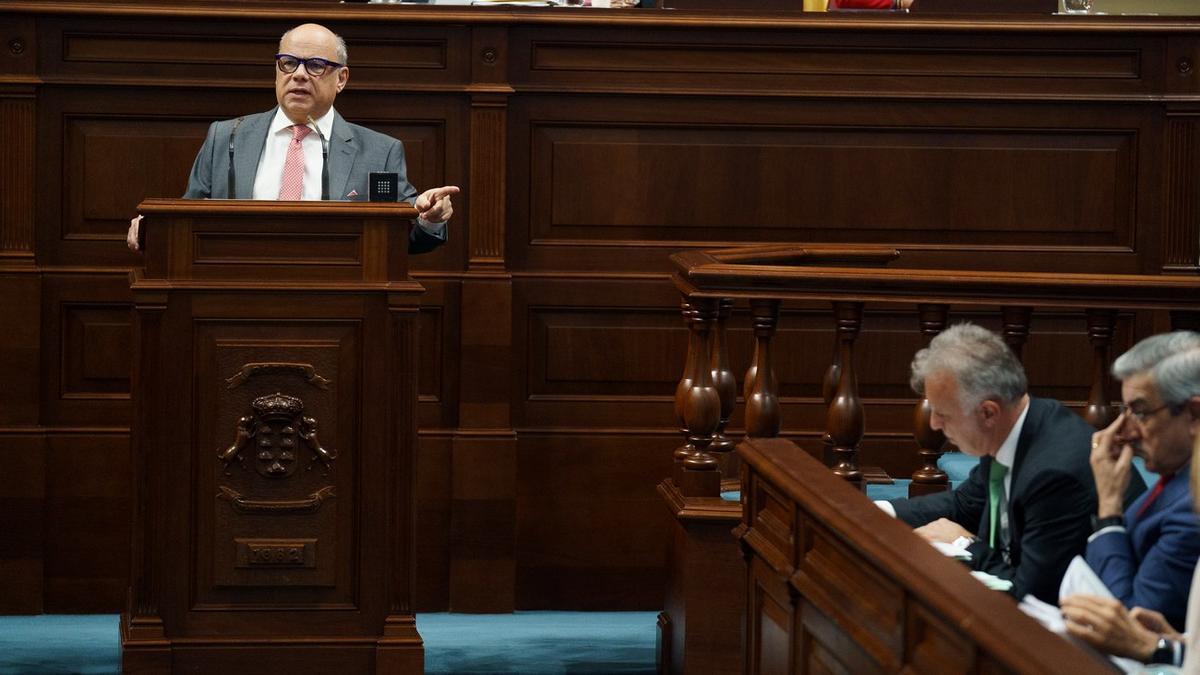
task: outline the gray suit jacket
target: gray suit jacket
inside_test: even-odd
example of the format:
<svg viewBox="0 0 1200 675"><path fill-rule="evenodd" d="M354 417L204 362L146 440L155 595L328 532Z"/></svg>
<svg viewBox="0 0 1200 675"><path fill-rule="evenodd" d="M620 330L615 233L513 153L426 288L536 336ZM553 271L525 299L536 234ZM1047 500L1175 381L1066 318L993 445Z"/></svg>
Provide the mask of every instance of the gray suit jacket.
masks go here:
<svg viewBox="0 0 1200 675"><path fill-rule="evenodd" d="M251 198L257 169L271 121L276 113L276 108L265 112L213 123L195 160L183 199L231 199L229 191L230 156L232 151L235 197L243 199ZM329 193L333 200L365 201L368 197L368 173L381 171L394 172L399 176L399 201L413 202L418 193L407 179L403 145L400 141L358 125L348 123L335 110L328 154ZM410 253L419 253L429 251L444 243L444 239L430 234L414 223L410 231Z"/></svg>

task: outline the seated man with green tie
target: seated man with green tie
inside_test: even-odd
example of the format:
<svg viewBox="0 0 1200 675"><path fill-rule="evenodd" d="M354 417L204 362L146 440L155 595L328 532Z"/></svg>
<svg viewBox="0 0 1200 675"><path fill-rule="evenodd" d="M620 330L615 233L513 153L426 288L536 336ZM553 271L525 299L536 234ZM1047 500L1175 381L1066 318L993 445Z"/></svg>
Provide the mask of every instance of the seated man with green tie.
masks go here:
<svg viewBox="0 0 1200 675"><path fill-rule="evenodd" d="M947 328L914 356L910 385L929 400L932 428L940 430L964 453L982 458L965 481L953 491L879 503L880 507L917 529L917 533L929 541L951 543L963 536L970 540L971 567L1012 582L1011 593L1018 598L1030 593L1048 602L1055 602L1062 576L1071 559L1084 550L1097 500L1089 462L1092 428L1082 418L1055 400L1030 397L1024 367L1000 336L976 325L965 323ZM1127 500L1144 490L1145 484L1135 476L1127 493Z"/></svg>

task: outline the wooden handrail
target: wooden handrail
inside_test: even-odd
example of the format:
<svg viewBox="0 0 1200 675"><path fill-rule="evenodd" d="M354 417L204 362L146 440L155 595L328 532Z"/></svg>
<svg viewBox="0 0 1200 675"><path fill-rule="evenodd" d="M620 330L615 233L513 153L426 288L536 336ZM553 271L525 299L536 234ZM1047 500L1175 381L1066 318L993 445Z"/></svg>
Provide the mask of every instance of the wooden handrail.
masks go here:
<svg viewBox="0 0 1200 675"><path fill-rule="evenodd" d="M672 255L673 279L686 307L727 306L738 299L748 301L754 320L755 356L744 385L746 432L749 437L770 437L779 434L778 392L771 349L782 301L831 302L838 343L822 387L827 407L826 458L837 474L861 487L864 479L857 463L858 443L864 437L862 404L858 396L854 362L855 338L861 328L864 303L910 304L918 316L916 328L927 340L945 327L950 306L1000 309L1003 338L1020 359L1030 335L1033 311L1048 308L1078 312L1091 348L1091 382L1084 415L1093 426L1101 429L1112 417L1107 370L1118 311L1170 310L1172 323L1193 323L1200 312L1200 276L988 271L904 268L901 253L894 248L877 246L773 244L684 252ZM912 418L920 465L914 473L910 495L948 489L948 478L936 465L944 439L929 428L926 402L918 401ZM692 440L707 432L707 419L729 419L726 412L699 409L720 403L716 397L700 397L697 390L677 401L677 409L688 403L692 417L706 422L692 431ZM707 353L689 353L689 363L706 363L715 357ZM690 461L697 470L712 470L716 463ZM696 492L687 493L696 496L716 496L712 487ZM699 482L692 474L691 485L716 485L714 478ZM692 339L689 350L703 349L703 340ZM721 331L727 311L717 319Z"/></svg>

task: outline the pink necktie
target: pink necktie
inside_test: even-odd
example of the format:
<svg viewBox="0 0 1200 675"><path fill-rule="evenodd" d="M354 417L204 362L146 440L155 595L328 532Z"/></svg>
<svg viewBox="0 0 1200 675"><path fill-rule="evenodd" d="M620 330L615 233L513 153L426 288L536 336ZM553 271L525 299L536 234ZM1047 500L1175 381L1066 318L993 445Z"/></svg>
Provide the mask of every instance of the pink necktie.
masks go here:
<svg viewBox="0 0 1200 675"><path fill-rule="evenodd" d="M311 128L305 125L292 125L293 137L288 146L278 200L301 200L303 193L303 182L305 165L302 141L310 133Z"/></svg>

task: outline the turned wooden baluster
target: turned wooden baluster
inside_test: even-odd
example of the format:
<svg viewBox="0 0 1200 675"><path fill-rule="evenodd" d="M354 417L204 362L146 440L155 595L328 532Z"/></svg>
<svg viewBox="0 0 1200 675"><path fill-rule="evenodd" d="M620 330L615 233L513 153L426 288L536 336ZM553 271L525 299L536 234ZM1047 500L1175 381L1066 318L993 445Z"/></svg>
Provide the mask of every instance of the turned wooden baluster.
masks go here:
<svg viewBox="0 0 1200 675"><path fill-rule="evenodd" d="M712 333L710 363L712 380L720 399L720 418L708 451L717 458L723 479L736 479L738 475L736 456L733 452L735 443L725 435L725 430L736 405L737 389L735 376L729 365L727 334L727 325L734 303L733 299L720 299L715 329Z"/></svg>
<svg viewBox="0 0 1200 675"><path fill-rule="evenodd" d="M677 486L682 480L682 463L693 451L686 441L688 435L685 405L688 393L692 386L695 367L695 361L699 356L698 335L690 329L697 310L689 303L685 301L681 305L681 311L685 325L688 329L688 345L682 375L676 389L674 400L674 412L678 422L680 431L684 438L684 444L674 451L672 477Z"/></svg>
<svg viewBox="0 0 1200 675"><path fill-rule="evenodd" d="M1104 429L1116 418L1116 410L1111 404L1111 381L1108 368L1110 351L1116 323L1117 311L1112 309L1088 309L1087 314L1088 338L1093 348L1092 381L1084 418L1096 429Z"/></svg>
<svg viewBox="0 0 1200 675"><path fill-rule="evenodd" d="M1032 308L1017 306L1004 306L1002 310L1003 329L1002 334L1004 340L1016 356L1019 361L1023 361L1023 348L1029 336L1030 330Z"/></svg>
<svg viewBox="0 0 1200 675"><path fill-rule="evenodd" d="M832 335L832 355L830 364L826 371L822 386L822 394L827 410L832 403L836 394L841 372L840 339L836 329ZM823 445L823 454L822 461L828 466L832 466L834 462L834 455L833 451L834 441L827 430L822 436L821 441Z"/></svg>
<svg viewBox="0 0 1200 675"><path fill-rule="evenodd" d="M909 497L949 490L948 475L938 467L938 460L942 454L946 439L941 431L933 429L930 424L931 407L927 398L923 397L914 407L913 421L914 425L914 437L918 446L918 455L921 466L913 473L909 488ZM948 306L943 304L919 304L920 331L925 338L926 344L945 328L948 318Z"/></svg>
<svg viewBox="0 0 1200 675"><path fill-rule="evenodd" d="M778 436L781 420L777 388L773 367L772 342L778 323L780 300L751 300L752 317L755 342L753 363L747 371L744 394L746 405L746 436L761 438Z"/></svg>
<svg viewBox="0 0 1200 675"><path fill-rule="evenodd" d="M828 409L827 420L827 431L833 442L834 465L833 472L862 490L865 484L862 474L857 465L857 451L864 434L864 410L857 391L856 377L853 366L853 345L861 326L863 309L863 302L834 302L834 308L839 346L840 374L834 398Z"/></svg>
<svg viewBox="0 0 1200 675"><path fill-rule="evenodd" d="M712 328L718 315L718 301L704 299L691 302L689 325L692 337L689 341L690 385L682 394L682 409L686 432L686 444L675 453L677 460L676 484L683 496L719 497L721 476L718 461L707 451L720 421L721 403L720 396L712 380L710 360Z"/></svg>

